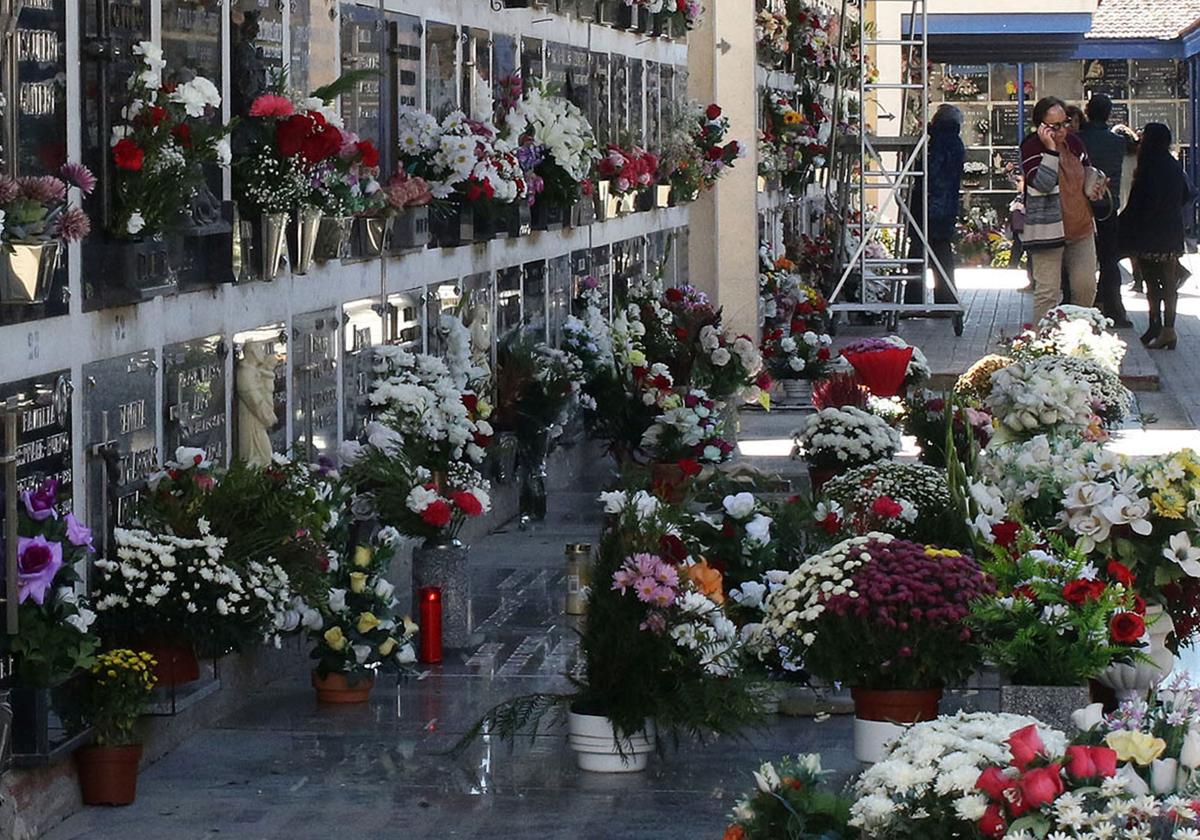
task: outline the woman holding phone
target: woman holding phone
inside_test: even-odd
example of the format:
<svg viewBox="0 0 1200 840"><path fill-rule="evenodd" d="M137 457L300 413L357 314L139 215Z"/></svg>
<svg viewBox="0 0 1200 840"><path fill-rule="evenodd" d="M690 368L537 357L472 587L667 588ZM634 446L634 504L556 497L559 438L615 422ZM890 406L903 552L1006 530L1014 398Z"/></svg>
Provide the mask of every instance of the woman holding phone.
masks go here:
<svg viewBox="0 0 1200 840"><path fill-rule="evenodd" d="M1036 103L1032 115L1036 133L1030 135L1021 146L1022 168L1025 178L1025 223L1023 241L1031 262L1034 281L1034 323L1060 303L1063 272L1068 276L1073 304L1090 307L1095 301L1097 262L1094 237L1095 227L1090 201L1086 191L1090 164L1085 147L1076 135L1069 132L1069 121L1065 104L1057 97L1046 97Z"/></svg>

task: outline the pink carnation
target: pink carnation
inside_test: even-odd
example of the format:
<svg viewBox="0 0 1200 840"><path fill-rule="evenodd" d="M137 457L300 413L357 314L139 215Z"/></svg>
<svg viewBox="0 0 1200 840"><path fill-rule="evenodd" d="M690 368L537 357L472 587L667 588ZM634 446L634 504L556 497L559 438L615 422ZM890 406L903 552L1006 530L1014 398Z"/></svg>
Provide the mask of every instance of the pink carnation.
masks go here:
<svg viewBox="0 0 1200 840"><path fill-rule="evenodd" d="M294 113L294 107L291 101L286 97L275 94L262 94L251 105L249 113L251 117L257 117L278 118L290 116Z"/></svg>

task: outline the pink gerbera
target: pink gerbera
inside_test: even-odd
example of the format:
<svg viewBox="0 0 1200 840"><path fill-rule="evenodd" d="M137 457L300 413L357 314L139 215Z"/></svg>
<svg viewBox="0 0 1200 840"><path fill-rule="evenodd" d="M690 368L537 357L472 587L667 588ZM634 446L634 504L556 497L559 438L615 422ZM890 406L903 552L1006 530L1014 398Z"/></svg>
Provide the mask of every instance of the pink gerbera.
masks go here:
<svg viewBox="0 0 1200 840"><path fill-rule="evenodd" d="M262 94L251 105L249 113L251 117L264 117L268 118L287 117L294 113L294 106L289 98L275 94Z"/></svg>
<svg viewBox="0 0 1200 840"><path fill-rule="evenodd" d="M653 602L656 593L659 587L656 581L651 576L638 579L634 587L639 600L648 603Z"/></svg>

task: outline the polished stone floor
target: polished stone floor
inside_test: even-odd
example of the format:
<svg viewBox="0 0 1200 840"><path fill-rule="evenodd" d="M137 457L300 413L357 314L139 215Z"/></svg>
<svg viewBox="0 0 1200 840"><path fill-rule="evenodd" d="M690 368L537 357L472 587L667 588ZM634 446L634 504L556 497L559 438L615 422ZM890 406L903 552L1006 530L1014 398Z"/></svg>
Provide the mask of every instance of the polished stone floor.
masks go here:
<svg viewBox="0 0 1200 840"><path fill-rule="evenodd" d="M552 495L548 523L526 532L514 528L479 541L471 551L477 570L473 611L482 636L472 648L411 680L381 682L367 707L318 707L305 672L270 686L217 727L206 729L142 773L137 803L124 809L86 809L46 835L49 840L186 840L219 837L252 840L415 838L568 838L584 840L720 838L736 796L754 783L749 773L764 759L797 752L822 751L828 764L847 772L852 765L849 718L773 718L766 729L706 744L687 744L653 760L648 772L610 777L577 771L560 728L513 745L478 743L458 759L444 754L489 706L506 697L568 686L563 674L573 667L573 621L564 615L563 543L595 540L599 527L594 489Z"/></svg>

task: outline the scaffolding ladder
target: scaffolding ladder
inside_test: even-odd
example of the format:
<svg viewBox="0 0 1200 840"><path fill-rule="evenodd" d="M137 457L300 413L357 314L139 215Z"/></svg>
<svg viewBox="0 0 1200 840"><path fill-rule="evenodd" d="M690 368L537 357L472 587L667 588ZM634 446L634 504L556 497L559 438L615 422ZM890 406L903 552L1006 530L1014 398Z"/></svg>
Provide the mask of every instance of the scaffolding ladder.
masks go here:
<svg viewBox="0 0 1200 840"><path fill-rule="evenodd" d="M930 245L928 234L929 97L927 0L873 0L878 20L882 9L902 2L910 6L907 24L900 27L900 37L879 37L865 10L851 16L851 0L842 0L842 49L844 53L846 26L857 25L862 61L857 71L860 115L859 135L830 143L835 155L857 153L858 174L855 179L847 161L838 166L848 188L839 190L839 254L845 258L828 299L834 322L851 312L882 315L889 331L897 329L900 317L927 316L952 317L955 334L961 336L965 311L953 278L946 285L954 303L925 303L925 282L931 268L942 268ZM880 50L895 49L899 54L900 80L868 79L867 57L872 48L878 57ZM842 106L846 61L840 59L835 89L835 132ZM879 100L880 92L898 92L901 97L901 115L893 116ZM905 303L905 289L912 283L921 284L921 303ZM920 213L913 214L910 200L917 190L921 192ZM874 132L868 131L867 117L874 104ZM857 187L857 209L847 206L854 191L852 181ZM871 197L878 197L878 209L868 218ZM882 125L890 121L897 133L883 133ZM892 235L882 242L879 236L890 231ZM910 238L921 246L910 249Z"/></svg>

